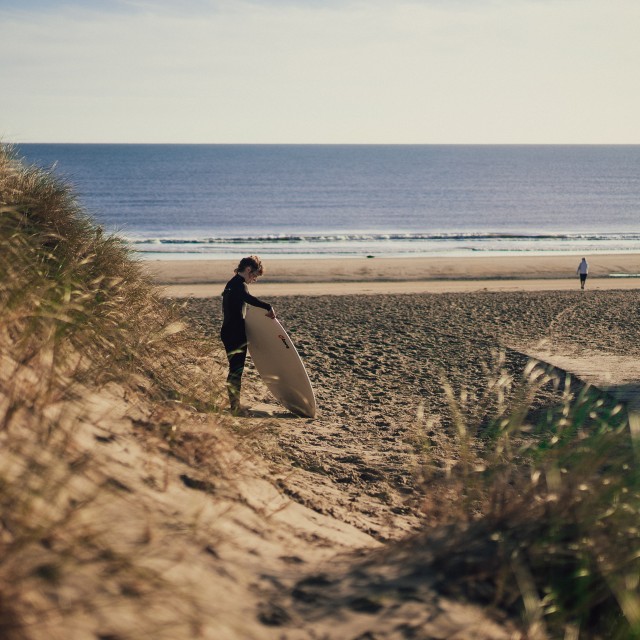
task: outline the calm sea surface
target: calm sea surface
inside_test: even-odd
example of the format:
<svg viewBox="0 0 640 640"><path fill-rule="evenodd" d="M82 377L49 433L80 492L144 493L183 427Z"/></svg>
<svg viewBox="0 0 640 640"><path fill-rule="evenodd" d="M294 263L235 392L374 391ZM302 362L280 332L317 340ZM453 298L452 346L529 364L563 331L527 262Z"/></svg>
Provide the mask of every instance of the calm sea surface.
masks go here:
<svg viewBox="0 0 640 640"><path fill-rule="evenodd" d="M266 257L462 255L504 252L574 252L578 253L640 251L640 146L502 146L286 145L185 145L21 144L17 151L27 162L48 168L72 183L86 209L102 226L127 238L137 251L150 258L234 257L254 252Z"/></svg>

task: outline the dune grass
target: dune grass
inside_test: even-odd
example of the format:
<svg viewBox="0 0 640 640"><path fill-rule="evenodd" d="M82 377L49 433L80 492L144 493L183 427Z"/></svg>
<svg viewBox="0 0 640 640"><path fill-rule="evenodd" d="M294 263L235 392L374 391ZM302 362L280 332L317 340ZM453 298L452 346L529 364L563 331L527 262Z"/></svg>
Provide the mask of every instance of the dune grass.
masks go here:
<svg viewBox="0 0 640 640"><path fill-rule="evenodd" d="M449 435L453 462L444 472L425 460L426 494L430 498L425 507L430 525L441 532L434 544L434 567L441 577L441 589L523 616L530 638L594 638L623 639L640 637L640 475L638 457L625 408L593 388L576 386L557 372L531 362L525 373L525 379L519 386L504 369L497 368L488 385L487 410L480 420L469 420L464 399L448 391L454 427ZM561 393L561 403L536 415L530 411L534 397L551 384Z"/></svg>
<svg viewBox="0 0 640 640"><path fill-rule="evenodd" d="M209 396L210 386L194 365L203 354L193 331L185 332L178 309L163 302L122 240L116 236L104 234L81 207L72 189L48 172L22 164L8 146L0 148L0 322L3 353L22 366L38 364L38 372L46 371L51 390L60 393L71 381L89 380L93 384L139 375L154 381L150 392L167 397L204 404L216 399ZM179 349L182 359L178 367L172 356Z"/></svg>
<svg viewBox="0 0 640 640"><path fill-rule="evenodd" d="M170 402L210 411L217 408L219 389L209 374L210 347L192 327L186 331L178 309L160 298L121 239L104 233L81 207L72 189L48 172L21 162L12 148L2 144L0 154L0 636L6 638L32 637L23 612L37 606L32 602L20 608L21 594L39 583L44 590L55 587L62 574L73 575L94 562L96 576L108 565L110 574L136 571L131 561L121 557L109 562L106 547L96 539L87 538L87 524L82 522L82 510L111 489L97 473L84 474L92 460L72 444L77 424L74 402L89 390L99 390L111 382L140 392L159 405Z"/></svg>

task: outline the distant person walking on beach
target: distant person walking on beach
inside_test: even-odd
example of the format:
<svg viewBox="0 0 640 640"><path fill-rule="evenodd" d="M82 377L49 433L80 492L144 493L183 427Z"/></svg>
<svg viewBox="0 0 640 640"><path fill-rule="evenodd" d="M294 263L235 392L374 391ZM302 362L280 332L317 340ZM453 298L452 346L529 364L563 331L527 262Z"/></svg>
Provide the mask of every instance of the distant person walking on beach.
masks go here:
<svg viewBox="0 0 640 640"><path fill-rule="evenodd" d="M583 257L577 269L577 273L579 274L580 279L581 289L584 289L586 281L588 274L588 264L585 257Z"/></svg>
<svg viewBox="0 0 640 640"><path fill-rule="evenodd" d="M264 272L260 258L254 255L241 259L235 271L235 275L226 285L222 295L223 322L221 327L220 336L225 348L229 364L229 371L227 379L227 386L231 412L235 414L240 413L240 398L241 382L247 354L247 340L245 326L245 304L249 304L266 310L269 317L275 318L275 313L272 306L251 295L248 290L248 284L255 282Z"/></svg>

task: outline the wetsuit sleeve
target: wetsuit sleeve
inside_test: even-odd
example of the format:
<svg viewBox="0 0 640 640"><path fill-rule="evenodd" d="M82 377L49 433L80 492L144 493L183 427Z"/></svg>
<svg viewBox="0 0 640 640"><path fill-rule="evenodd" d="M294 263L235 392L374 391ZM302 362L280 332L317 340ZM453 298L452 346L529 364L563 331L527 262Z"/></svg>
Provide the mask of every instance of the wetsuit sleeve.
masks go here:
<svg viewBox="0 0 640 640"><path fill-rule="evenodd" d="M249 293L245 284L243 288L243 301L250 305L262 308L268 311L272 311L272 305L269 304L253 296Z"/></svg>

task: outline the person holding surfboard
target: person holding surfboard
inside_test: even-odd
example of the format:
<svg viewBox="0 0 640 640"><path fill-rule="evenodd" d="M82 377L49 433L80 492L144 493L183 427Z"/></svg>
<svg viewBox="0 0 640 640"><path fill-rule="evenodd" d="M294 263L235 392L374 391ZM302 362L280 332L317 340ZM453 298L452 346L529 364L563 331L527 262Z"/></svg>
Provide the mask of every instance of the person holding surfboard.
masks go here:
<svg viewBox="0 0 640 640"><path fill-rule="evenodd" d="M244 313L246 304L262 308L267 311L266 315L271 318L276 318L273 306L251 295L248 289L248 285L254 282L265 272L259 256L252 255L241 259L236 269L234 277L229 280L222 294L222 301L223 319L220 336L225 348L229 365L229 370L227 378L227 387L231 413L240 413L240 398L241 382L247 354L247 340Z"/></svg>

